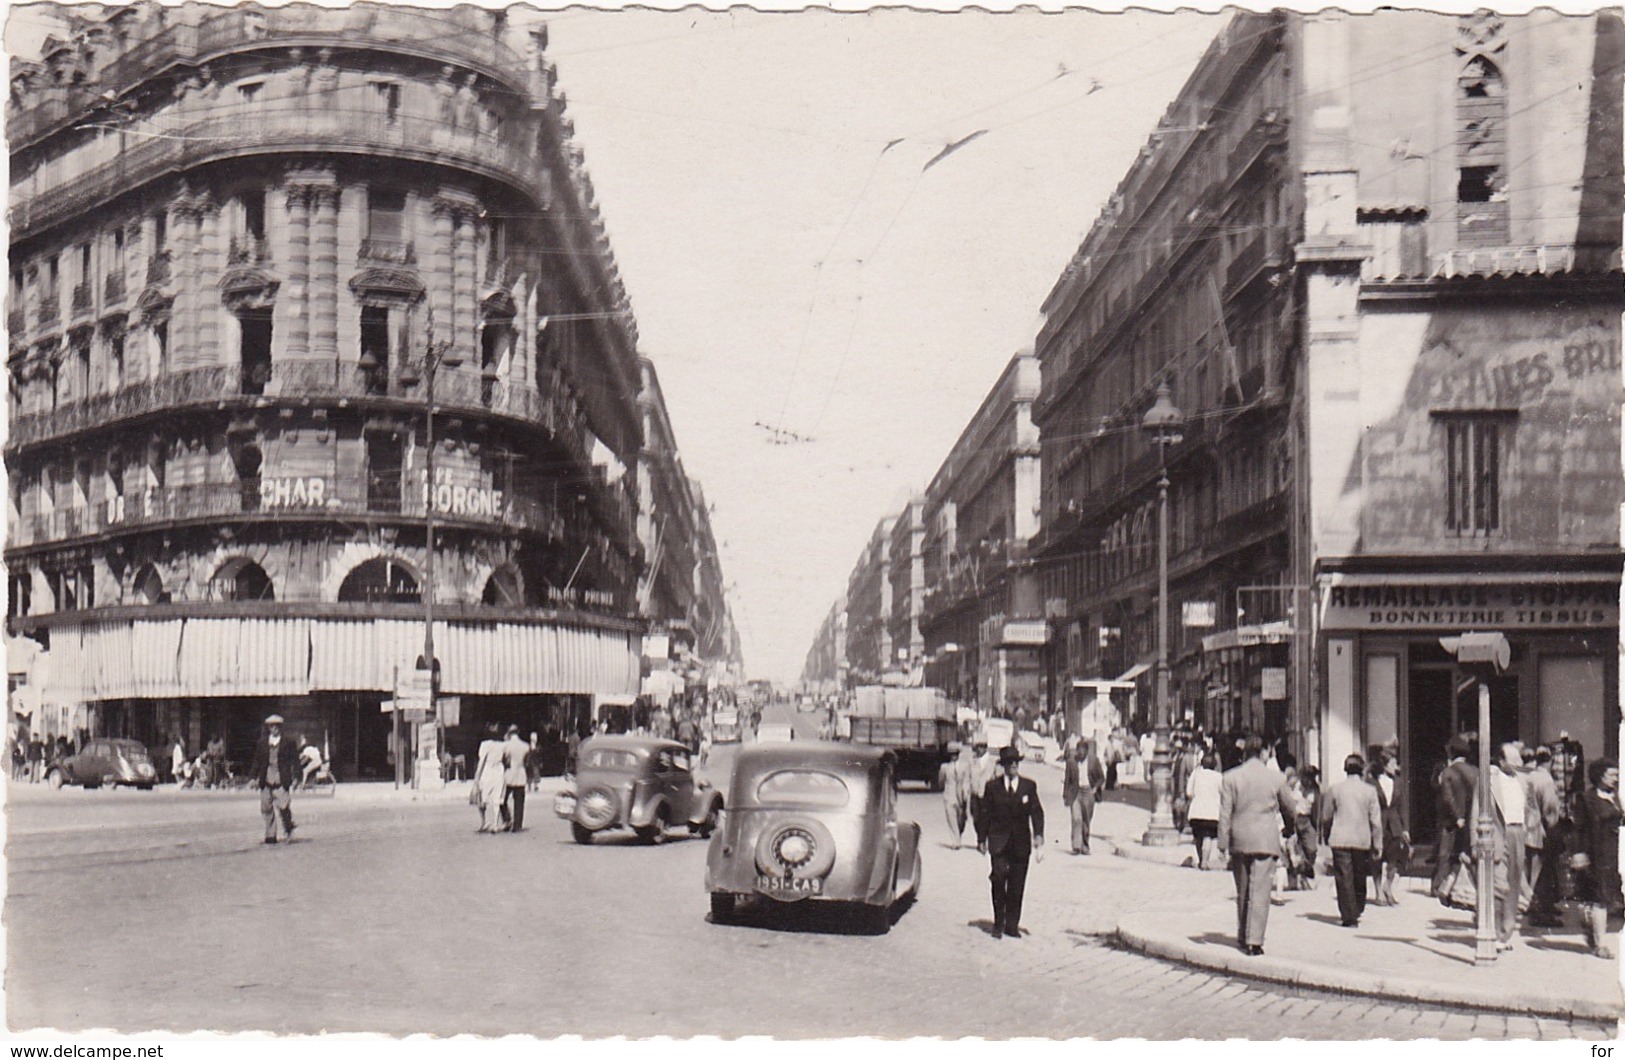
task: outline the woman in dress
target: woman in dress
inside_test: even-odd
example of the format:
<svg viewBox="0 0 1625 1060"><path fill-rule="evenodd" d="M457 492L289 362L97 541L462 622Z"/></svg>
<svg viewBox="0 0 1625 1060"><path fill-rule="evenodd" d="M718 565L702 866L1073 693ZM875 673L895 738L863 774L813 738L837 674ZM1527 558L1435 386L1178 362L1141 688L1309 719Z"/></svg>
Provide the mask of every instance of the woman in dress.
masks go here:
<svg viewBox="0 0 1625 1060"><path fill-rule="evenodd" d="M478 805L481 811L481 825L478 832L495 833L506 830L501 817L505 790L503 748L498 726L493 723L485 727L484 738L480 744L473 782L479 794Z"/></svg>
<svg viewBox="0 0 1625 1060"><path fill-rule="evenodd" d="M1600 758L1589 763L1587 770L1590 786L1575 804L1572 867L1576 875L1576 896L1583 908L1582 924L1592 954L1612 960L1616 954L1610 935L1618 930L1625 899L1622 895L1618 850L1622 817L1619 790L1619 769L1614 759Z"/></svg>
<svg viewBox="0 0 1625 1060"><path fill-rule="evenodd" d="M1210 850L1216 851L1222 775L1216 770L1217 756L1212 752L1204 752L1198 767L1188 778L1185 793L1188 803L1188 819L1196 851L1196 867L1200 870L1212 868Z"/></svg>

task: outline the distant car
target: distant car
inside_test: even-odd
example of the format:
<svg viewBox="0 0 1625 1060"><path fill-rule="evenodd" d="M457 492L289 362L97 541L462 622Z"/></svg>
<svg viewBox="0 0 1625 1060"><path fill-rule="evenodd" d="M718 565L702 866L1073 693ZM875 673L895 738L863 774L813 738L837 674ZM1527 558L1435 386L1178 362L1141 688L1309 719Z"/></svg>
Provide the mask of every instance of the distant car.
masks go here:
<svg viewBox="0 0 1625 1060"><path fill-rule="evenodd" d="M89 789L122 785L151 790L157 782L157 774L147 748L135 740L112 738L96 738L87 742L82 750L52 766L48 775L49 784L55 789L67 784L77 784Z"/></svg>
<svg viewBox="0 0 1625 1060"><path fill-rule="evenodd" d="M792 741L796 738L793 724L782 722L761 722L758 727L756 737L758 742Z"/></svg>
<svg viewBox="0 0 1625 1060"><path fill-rule="evenodd" d="M596 834L629 827L644 843L664 843L670 827L686 826L691 834L707 838L718 823L724 797L708 781L693 775L688 747L673 741L638 737L605 735L591 738L580 745L574 786L555 796L555 814L570 821L573 839L580 844L590 844Z"/></svg>
<svg viewBox="0 0 1625 1060"><path fill-rule="evenodd" d="M742 737L742 729L738 712L734 710L717 710L713 716L713 742L718 744L739 742Z"/></svg>
<svg viewBox="0 0 1625 1060"><path fill-rule="evenodd" d="M729 786L728 809L708 848L706 879L713 923L729 923L746 903L829 902L851 904L871 933L887 932L895 903L918 895L921 878L920 826L897 818L896 757L884 749L859 745L805 742L792 747L784 743L760 743L743 748L736 758Z"/></svg>
<svg viewBox="0 0 1625 1060"><path fill-rule="evenodd" d="M1060 749L1055 740L1031 730L1023 730L1019 733L1023 755L1035 764L1041 764L1058 760L1060 756Z"/></svg>

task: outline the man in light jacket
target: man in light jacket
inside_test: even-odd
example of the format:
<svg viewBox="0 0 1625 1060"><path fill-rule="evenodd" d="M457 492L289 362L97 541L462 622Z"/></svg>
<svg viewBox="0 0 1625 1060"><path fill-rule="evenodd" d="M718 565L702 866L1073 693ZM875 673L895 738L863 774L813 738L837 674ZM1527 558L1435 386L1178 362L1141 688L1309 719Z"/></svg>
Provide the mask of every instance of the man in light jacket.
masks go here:
<svg viewBox="0 0 1625 1060"><path fill-rule="evenodd" d="M1297 803L1282 774L1265 765L1266 744L1259 736L1249 734L1242 742L1243 762L1224 774L1221 784L1217 843L1221 854L1228 854L1236 886L1238 945L1247 955L1262 955L1274 875L1281 853L1282 827L1292 821Z"/></svg>
<svg viewBox="0 0 1625 1060"><path fill-rule="evenodd" d="M1342 927L1357 927L1367 901L1367 882L1373 861L1381 857L1383 830L1378 794L1375 787L1364 780L1365 761L1359 754L1350 754L1345 760L1345 779L1324 793L1321 806L1321 832L1332 851L1335 886Z"/></svg>
<svg viewBox="0 0 1625 1060"><path fill-rule="evenodd" d="M1532 768L1522 774L1526 793L1525 830L1525 885L1531 894L1526 917L1530 924L1540 926L1562 926L1563 922L1557 904L1559 899L1558 862L1562 847L1559 829L1562 817L1562 806L1550 768L1552 754L1549 748L1542 746L1535 749Z"/></svg>
<svg viewBox="0 0 1625 1060"><path fill-rule="evenodd" d="M508 725L502 751L502 761L505 788L504 805L508 819L507 830L514 833L522 832L523 828L528 776L525 765L526 757L530 749L526 741L522 739L517 725Z"/></svg>

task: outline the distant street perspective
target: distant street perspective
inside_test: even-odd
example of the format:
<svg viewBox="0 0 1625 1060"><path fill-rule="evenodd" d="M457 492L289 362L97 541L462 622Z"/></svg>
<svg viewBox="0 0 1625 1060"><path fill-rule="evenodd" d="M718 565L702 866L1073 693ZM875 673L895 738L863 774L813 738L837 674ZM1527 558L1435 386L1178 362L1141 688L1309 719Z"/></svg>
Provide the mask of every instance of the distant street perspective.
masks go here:
<svg viewBox="0 0 1625 1060"><path fill-rule="evenodd" d="M1527 11L799 11L129 2L10 5L7 200L5 1013L10 1031L41 1035L176 1031L803 1039L868 1037L1591 1042L1619 1037L1621 888L1621 321L1625 308L1625 16L1617 9Z"/></svg>

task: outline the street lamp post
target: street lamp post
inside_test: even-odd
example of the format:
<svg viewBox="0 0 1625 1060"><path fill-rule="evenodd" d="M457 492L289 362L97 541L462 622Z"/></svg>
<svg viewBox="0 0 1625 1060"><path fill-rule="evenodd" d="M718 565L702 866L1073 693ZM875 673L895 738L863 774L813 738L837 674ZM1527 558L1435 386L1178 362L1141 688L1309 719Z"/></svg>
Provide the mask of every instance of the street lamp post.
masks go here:
<svg viewBox="0 0 1625 1060"><path fill-rule="evenodd" d="M425 385L425 451L424 458L425 480L425 555L421 593L424 617L424 650L417 669L428 670L428 715L434 716L438 687L434 646L435 542L436 533L434 464L435 442L435 393L437 373L440 367L457 368L463 361L454 352L450 341L436 342L434 336L434 318L432 309L428 312L421 382ZM400 738L396 737L396 782L399 787L405 765ZM401 372L401 383L414 386L420 379L408 364ZM415 789L417 772L414 768L411 781ZM400 712L398 703L395 715L398 721Z"/></svg>
<svg viewBox="0 0 1625 1060"><path fill-rule="evenodd" d="M1155 403L1142 419L1142 428L1150 434L1159 451L1158 510L1158 605L1157 652L1155 668L1154 751L1151 773L1153 813L1141 843L1146 846L1170 846L1179 843L1180 833L1174 826L1172 813L1169 679L1168 664L1168 495L1167 448L1182 441L1183 414L1171 401L1169 387L1163 382L1157 387Z"/></svg>

